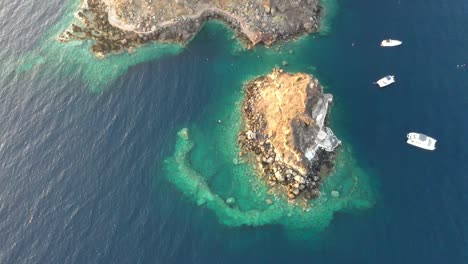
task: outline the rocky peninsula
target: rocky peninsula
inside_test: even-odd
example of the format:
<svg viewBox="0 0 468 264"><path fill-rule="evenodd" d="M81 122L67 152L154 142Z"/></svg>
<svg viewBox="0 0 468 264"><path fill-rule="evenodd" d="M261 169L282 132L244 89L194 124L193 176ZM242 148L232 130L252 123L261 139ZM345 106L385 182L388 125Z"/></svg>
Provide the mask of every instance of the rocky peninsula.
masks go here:
<svg viewBox="0 0 468 264"><path fill-rule="evenodd" d="M270 45L278 40L287 40L308 33L312 33L318 31L322 9L316 0L174 0L85 0L76 14L78 22L71 25L71 27L58 36L58 40L62 42L91 39L95 42L92 47L92 51L96 56L101 57L108 53L126 50L130 51L139 45L152 41L161 42L173 42L185 44L199 31L205 21L216 19L223 21L236 32L238 36L249 48L259 43Z"/></svg>
<svg viewBox="0 0 468 264"><path fill-rule="evenodd" d="M331 94L323 94L323 88L313 76L303 73L289 74L280 69L274 69L270 74L259 77L247 83L245 87L245 97L242 108L244 123L244 127L238 135L238 141L241 151L239 155L252 162L255 166L259 176L265 179L274 190L281 190L286 193L288 198L292 200L302 196L306 201L318 197L320 193L320 185L324 177L330 174L334 166L335 148L341 143L326 124L328 110L333 98Z"/></svg>

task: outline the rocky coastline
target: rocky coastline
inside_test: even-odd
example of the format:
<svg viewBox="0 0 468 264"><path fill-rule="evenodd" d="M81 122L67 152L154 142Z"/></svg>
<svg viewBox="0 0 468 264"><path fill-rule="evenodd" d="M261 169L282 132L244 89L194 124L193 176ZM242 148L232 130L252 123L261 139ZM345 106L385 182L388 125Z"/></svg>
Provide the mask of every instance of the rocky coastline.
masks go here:
<svg viewBox="0 0 468 264"><path fill-rule="evenodd" d="M286 195L291 201L297 198L302 198L307 201L319 197L321 181L330 174L334 167L335 149L342 143L335 136L330 128L326 126L326 119L332 98L331 94L324 94L322 86L313 76L303 73L290 74L276 68L271 73L248 82L245 87L245 97L242 108L244 128L239 132L238 141L240 148L239 156L253 163L259 176L268 182L272 190L278 190ZM340 195L335 193L331 195Z"/></svg>
<svg viewBox="0 0 468 264"><path fill-rule="evenodd" d="M322 9L316 0L178 0L174 1L160 0L84 0L76 15L78 22L73 24L58 37L58 41L65 42L73 40L94 40L91 50L98 57L102 57L109 53L122 51L126 50L130 52L140 45L150 42L167 42L185 44L199 31L205 21L216 19L221 20L236 32L238 36L247 47L252 47L260 43L270 45L279 40L288 40L304 34L318 31Z"/></svg>

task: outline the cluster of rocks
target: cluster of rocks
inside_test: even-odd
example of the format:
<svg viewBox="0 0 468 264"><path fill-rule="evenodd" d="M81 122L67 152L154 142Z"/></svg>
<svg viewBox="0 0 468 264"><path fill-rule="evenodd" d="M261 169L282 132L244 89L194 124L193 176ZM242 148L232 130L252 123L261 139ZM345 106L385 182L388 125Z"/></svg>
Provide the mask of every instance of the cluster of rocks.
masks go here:
<svg viewBox="0 0 468 264"><path fill-rule="evenodd" d="M254 1L245 1L245 4L237 6L239 7L232 10L233 14L242 18L252 30L259 33L259 37L258 42L262 42L269 45L278 40L287 40L296 37L305 33L312 33L318 31L319 27L320 17L322 12L321 8L318 4L318 0L278 0Z"/></svg>
<svg viewBox="0 0 468 264"><path fill-rule="evenodd" d="M243 156L247 153L253 153L256 158L257 167L260 171L260 176L265 178L272 187L278 183L287 187L287 195L289 199L296 199L301 193L304 194L304 198L309 200L318 197L320 193L320 186L322 179L320 175L321 168L320 161L316 162L316 166L312 166L312 170L305 175L284 163L278 158L273 147L270 142L267 135L266 135L248 130L247 132L243 131L238 135L238 141L243 151L239 154ZM327 156L322 159L331 167L327 167L331 170L334 167L329 157Z"/></svg>
<svg viewBox="0 0 468 264"><path fill-rule="evenodd" d="M282 107L281 105L276 106L274 102L259 102L269 97L261 96L265 89L272 89L273 94L279 90L283 93L288 93L292 95L297 94L296 101L291 103L300 104L300 94L294 89L289 90L274 80L269 80L270 76L262 76L248 83L245 88L245 97L242 109L244 120L244 129L238 134L238 141L241 151L239 155L254 163L258 171L258 175L266 180L273 187L279 185L283 186L289 199L295 199L302 196L306 201L320 196L320 186L323 179L333 170L335 154L334 149L330 151L319 147L312 160L305 158L302 143L296 138L303 130L298 124L292 125L299 119L304 119L303 115L308 115L310 121L303 122L303 126L312 126L315 121L306 113L314 109L307 109L299 116L292 117L288 116L283 117L284 120L289 120L289 124L285 124L280 118L267 117L267 112L261 110L260 104L268 104L273 107ZM283 144L288 145L287 139L274 138L284 132L286 137L290 137L294 144L290 146L282 146ZM321 87L315 87L316 93L308 92L308 96L324 96L321 92ZM277 123L276 130L272 130L268 122ZM287 74L285 78L293 79L299 76ZM273 73L284 75L280 69L275 69ZM292 133L277 130L288 130L287 125L292 129ZM301 157L296 160L290 159L295 155ZM306 101L316 99L308 97ZM298 84L292 81L293 86ZM314 79L310 79L314 84Z"/></svg>
<svg viewBox="0 0 468 264"><path fill-rule="evenodd" d="M245 42L247 46L253 46L260 42L269 45L278 40L287 40L305 33L310 33L318 31L321 12L321 8L318 4L318 0L209 0L202 1L194 0L179 0L175 1L155 0L85 0L77 14L80 25L74 24L58 37L60 41L93 39L96 43L91 50L98 56L103 56L107 53L128 50L150 41L186 43L198 32L205 21L213 19L218 19L223 21L238 33L239 38Z"/></svg>
<svg viewBox="0 0 468 264"><path fill-rule="evenodd" d="M90 39L95 41L90 50L98 57L103 57L109 53L116 53L125 50L131 52L137 47L151 41L170 42L183 42L188 40L192 36L189 34L184 34L184 31L179 32L179 30L174 28L166 28L169 30L158 30L148 33L140 33L130 30L123 30L110 24L107 13L108 8L106 4L99 0L86 0L86 3L76 14L80 24L72 24L71 27L58 36L59 42L66 42L76 40L85 40Z"/></svg>

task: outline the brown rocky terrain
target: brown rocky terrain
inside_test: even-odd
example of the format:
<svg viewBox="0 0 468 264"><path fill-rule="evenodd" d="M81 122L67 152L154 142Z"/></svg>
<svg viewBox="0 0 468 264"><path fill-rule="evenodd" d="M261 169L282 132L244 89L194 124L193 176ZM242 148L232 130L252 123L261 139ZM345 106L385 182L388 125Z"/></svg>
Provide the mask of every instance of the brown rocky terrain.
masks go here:
<svg viewBox="0 0 468 264"><path fill-rule="evenodd" d="M323 177L329 173L333 167L334 150L340 143L331 130L325 126L325 121L332 95L323 94L323 90L316 78L304 73L290 74L284 72L280 69L274 69L272 73L255 79L247 83L245 90L245 99L243 103L243 112L245 128L239 133L238 139L241 149L241 156L247 155L256 165L260 176L264 178L273 186L278 184L284 186L290 199L294 199L302 194L304 198L310 199L318 196L320 183Z"/></svg>
<svg viewBox="0 0 468 264"><path fill-rule="evenodd" d="M249 46L254 46L260 42L269 45L278 40L287 40L305 33L310 33L318 31L321 12L321 8L318 4L318 0L85 0L76 15L79 21L59 36L60 41L92 39L96 42L92 49L96 55L102 56L110 52L132 49L140 44L152 41L186 43L199 31L205 21L212 19L218 19L223 21L238 33L239 37Z"/></svg>

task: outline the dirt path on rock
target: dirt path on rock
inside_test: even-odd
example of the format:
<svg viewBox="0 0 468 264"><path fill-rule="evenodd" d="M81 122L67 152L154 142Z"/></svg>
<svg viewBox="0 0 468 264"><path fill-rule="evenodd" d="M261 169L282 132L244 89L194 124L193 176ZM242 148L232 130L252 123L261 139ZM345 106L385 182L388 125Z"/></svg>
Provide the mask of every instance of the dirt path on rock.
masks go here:
<svg viewBox="0 0 468 264"><path fill-rule="evenodd" d="M183 16L187 19L192 20L197 20L207 12L213 13L221 16L222 17L226 17L239 23L240 28L242 33L255 45L261 40L261 33L252 31L244 20L238 16L237 16L226 11L215 7L210 8L206 8L201 10L196 14L187 16ZM130 31L139 34L150 34L156 31L140 31L136 30L134 25L124 23L124 22L117 18L114 7L110 0L105 1L108 7L108 20L111 25L122 30L126 31ZM179 22L175 19L165 21L161 22L155 25L157 29L174 26Z"/></svg>

